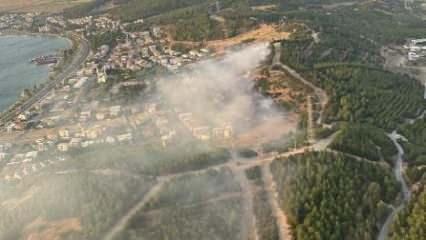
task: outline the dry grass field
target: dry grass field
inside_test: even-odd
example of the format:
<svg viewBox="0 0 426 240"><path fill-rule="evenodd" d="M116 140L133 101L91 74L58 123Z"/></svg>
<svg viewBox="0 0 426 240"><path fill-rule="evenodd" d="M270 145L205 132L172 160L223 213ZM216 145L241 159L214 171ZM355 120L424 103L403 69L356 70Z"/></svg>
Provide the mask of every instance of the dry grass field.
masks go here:
<svg viewBox="0 0 426 240"><path fill-rule="evenodd" d="M15 12L52 12L50 13L60 12L64 9L75 5L81 3L92 1L93 0L0 0L0 12L4 12L8 11Z"/></svg>

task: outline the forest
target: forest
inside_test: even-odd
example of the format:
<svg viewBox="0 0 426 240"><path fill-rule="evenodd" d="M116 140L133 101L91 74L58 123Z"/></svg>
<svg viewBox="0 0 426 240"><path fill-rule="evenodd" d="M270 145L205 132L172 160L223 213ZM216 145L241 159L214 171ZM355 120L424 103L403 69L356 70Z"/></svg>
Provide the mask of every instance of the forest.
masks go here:
<svg viewBox="0 0 426 240"><path fill-rule="evenodd" d="M417 120L412 124L407 123L399 128L400 133L408 140L400 142L404 148L405 152L405 158L408 164L406 174L410 183L414 183L422 180L426 180L426 167L425 169L426 161L426 119L422 119Z"/></svg>
<svg viewBox="0 0 426 240"><path fill-rule="evenodd" d="M366 124L346 124L341 129L338 135L332 143L330 147L336 150L365 158L369 160L376 161L384 160L393 165L391 159L397 154L397 150L393 143L387 135L385 131L379 128Z"/></svg>
<svg viewBox="0 0 426 240"><path fill-rule="evenodd" d="M396 217L391 227L390 240L417 240L423 239L426 235L426 215L425 217L426 209L426 190L424 187L424 181L420 189L415 193L413 197L409 203Z"/></svg>
<svg viewBox="0 0 426 240"><path fill-rule="evenodd" d="M345 155L322 152L309 152L284 159L279 159L274 161L271 167L272 172L276 181L282 208L287 214L289 221L293 228L295 239L299 240L320 239L338 240L344 239L348 236L355 240L366 240L375 239L380 227L390 210L388 204L392 204L400 188L390 169L364 161L357 161Z"/></svg>
<svg viewBox="0 0 426 240"><path fill-rule="evenodd" d="M406 118L413 118L426 107L423 97L423 88L420 82L407 76L392 73L372 68L359 66L345 65L338 65L330 67L317 68L314 74L313 79L314 83L326 90L330 97L330 102L326 109L326 122L342 121L360 123L367 123L389 131L395 129Z"/></svg>
<svg viewBox="0 0 426 240"><path fill-rule="evenodd" d="M319 41L307 36L305 39L291 39L283 42L283 50L282 61L298 70L308 70L313 68L316 64L331 63L354 63L381 67L384 61L380 53L380 49L383 45L392 44L402 44L408 38L417 38L426 35L426 31L423 26L425 24L423 20L417 16L409 16L402 11L400 5L393 7L387 6L391 3L382 4L371 3L361 5L345 7L340 7L336 9L310 9L287 11L282 12L290 22L302 22L308 26L314 31L319 33L318 37ZM328 1L310 1L321 4ZM304 7L298 0L299 6Z"/></svg>
<svg viewBox="0 0 426 240"><path fill-rule="evenodd" d="M203 144L199 144L192 142L165 149L162 148L158 149L145 146L135 145L118 145L113 147L107 146L96 146L88 149L83 152L73 152L70 156L73 160L68 162L69 168L96 169L109 168L138 174L154 176L172 174L181 172L199 170L211 166L227 162L231 156L227 149L211 147Z"/></svg>

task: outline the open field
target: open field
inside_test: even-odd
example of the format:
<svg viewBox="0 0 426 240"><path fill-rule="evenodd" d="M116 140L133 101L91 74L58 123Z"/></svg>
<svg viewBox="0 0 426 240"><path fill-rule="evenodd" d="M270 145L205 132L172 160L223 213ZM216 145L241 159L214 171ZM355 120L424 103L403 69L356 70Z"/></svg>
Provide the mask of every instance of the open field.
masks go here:
<svg viewBox="0 0 426 240"><path fill-rule="evenodd" d="M71 7L77 4L93 1L91 0L0 0L0 12L12 11L13 12L24 12L28 11L53 12L51 13L60 12L66 8Z"/></svg>
<svg viewBox="0 0 426 240"><path fill-rule="evenodd" d="M276 40L287 39L291 33L287 32L281 32L277 30L276 26L272 25L268 25L264 24L258 28L249 32L238 35L238 36L222 40L209 41L207 46L218 50L222 50L227 48L231 46L246 42L247 41L264 42L268 42Z"/></svg>
<svg viewBox="0 0 426 240"><path fill-rule="evenodd" d="M228 38L221 40L213 40L205 42L206 47L213 49L218 52L222 52L226 49L233 46L243 43L248 42L269 42L273 41L278 40L288 39L292 32L286 32L278 30L276 25L262 24L256 29L238 35L234 37ZM192 41L179 41L175 40L169 35L168 40L173 44L181 44L187 46L196 46L200 44L200 42Z"/></svg>

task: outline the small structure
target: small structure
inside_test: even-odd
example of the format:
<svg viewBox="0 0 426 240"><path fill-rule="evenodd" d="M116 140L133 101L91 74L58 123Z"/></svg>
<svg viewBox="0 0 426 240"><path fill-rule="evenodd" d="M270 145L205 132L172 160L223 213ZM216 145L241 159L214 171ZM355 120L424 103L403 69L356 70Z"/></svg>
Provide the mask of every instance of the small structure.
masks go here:
<svg viewBox="0 0 426 240"><path fill-rule="evenodd" d="M67 152L69 150L69 146L68 143L61 143L57 145L57 149L62 152Z"/></svg>
<svg viewBox="0 0 426 240"><path fill-rule="evenodd" d="M131 133L125 133L127 134L122 134L117 136L116 139L117 137L118 142L122 143L123 142L127 142L132 141L133 138Z"/></svg>
<svg viewBox="0 0 426 240"><path fill-rule="evenodd" d="M60 129L58 133L60 138L64 139L68 139L70 136L70 131L67 129Z"/></svg>
<svg viewBox="0 0 426 240"><path fill-rule="evenodd" d="M121 112L121 106L119 105L115 106L110 107L110 115L114 117L120 116L119 115Z"/></svg>

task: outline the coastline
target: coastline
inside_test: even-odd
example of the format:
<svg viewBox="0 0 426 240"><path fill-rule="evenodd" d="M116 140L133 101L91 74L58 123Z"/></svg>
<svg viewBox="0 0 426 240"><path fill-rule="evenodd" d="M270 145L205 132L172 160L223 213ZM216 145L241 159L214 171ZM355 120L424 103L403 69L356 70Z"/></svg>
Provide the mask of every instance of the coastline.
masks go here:
<svg viewBox="0 0 426 240"><path fill-rule="evenodd" d="M35 33L22 31L10 30L4 30L0 32L0 37L6 37L10 36L11 37L15 36L42 37L49 38L62 39L66 41L68 46L64 48L57 49L56 52L59 52L65 50L71 49L78 48L81 43L82 45L82 39L78 40L79 39L72 39L64 35L57 34L43 33ZM31 99L27 99L23 100L23 99L19 97L19 93L17 93L18 97L16 101L8 105L5 109L0 112L0 125L4 126L5 123L11 120L11 116L17 115L14 113L20 112ZM67 71L62 67L65 66L61 62L62 66L59 71L53 71L51 74L56 78ZM49 85L50 80L51 82L49 75L48 75L39 80L44 84ZM36 91L33 95L35 96L44 90L44 87Z"/></svg>
<svg viewBox="0 0 426 240"><path fill-rule="evenodd" d="M73 41L67 37L63 35L59 34L47 33L36 33L23 31L13 30L0 30L0 37L15 36L43 37L52 38L58 38L63 39L70 43L70 47L68 49L75 47ZM61 49L61 50L65 50L65 49Z"/></svg>

